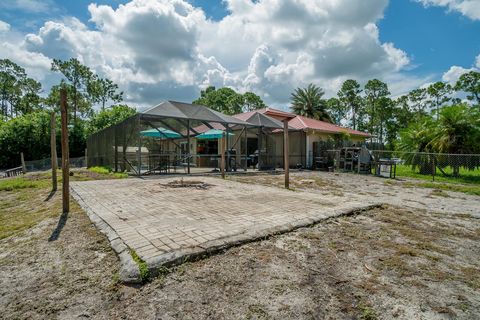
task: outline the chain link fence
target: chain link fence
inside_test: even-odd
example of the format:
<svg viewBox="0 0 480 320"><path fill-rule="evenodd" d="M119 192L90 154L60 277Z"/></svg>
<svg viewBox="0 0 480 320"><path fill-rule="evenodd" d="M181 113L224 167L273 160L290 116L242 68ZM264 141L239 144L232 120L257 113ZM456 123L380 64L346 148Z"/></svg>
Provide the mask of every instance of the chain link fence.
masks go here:
<svg viewBox="0 0 480 320"><path fill-rule="evenodd" d="M412 152L391 151L379 150L370 151L375 159L393 159L397 164L397 176L402 177L409 177L423 179L430 178L433 180L445 181L449 180L468 183L480 183L480 154L456 154L434 153Z"/></svg>
<svg viewBox="0 0 480 320"><path fill-rule="evenodd" d="M46 158L39 160L25 161L25 164L27 172L36 171L42 171L51 169L51 158ZM70 158L70 167L73 168L77 168L86 167L86 161L85 157L79 157L75 158ZM57 167L61 169L62 160L61 158L57 158Z"/></svg>

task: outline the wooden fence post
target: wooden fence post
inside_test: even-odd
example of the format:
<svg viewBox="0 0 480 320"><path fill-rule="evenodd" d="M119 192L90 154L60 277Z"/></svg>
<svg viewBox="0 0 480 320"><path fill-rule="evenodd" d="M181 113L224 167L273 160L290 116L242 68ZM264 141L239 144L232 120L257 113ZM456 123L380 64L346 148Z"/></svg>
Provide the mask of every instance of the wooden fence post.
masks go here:
<svg viewBox="0 0 480 320"><path fill-rule="evenodd" d="M62 186L62 192L63 210L64 214L69 212L69 157L68 132L68 124L67 101L67 92L65 88L62 88L60 92L61 119L61 125L62 133L61 137L62 153L62 177L63 181Z"/></svg>
<svg viewBox="0 0 480 320"><path fill-rule="evenodd" d="M20 154L21 160L22 171L24 175L26 172L26 167L24 159L24 155L22 151Z"/></svg>
<svg viewBox="0 0 480 320"><path fill-rule="evenodd" d="M52 190L55 191L57 190L57 163L56 140L56 129L55 114L53 111L51 114L51 158L52 180Z"/></svg>
<svg viewBox="0 0 480 320"><path fill-rule="evenodd" d="M285 188L289 190L289 144L288 119L283 120L284 126L284 164L285 184Z"/></svg>

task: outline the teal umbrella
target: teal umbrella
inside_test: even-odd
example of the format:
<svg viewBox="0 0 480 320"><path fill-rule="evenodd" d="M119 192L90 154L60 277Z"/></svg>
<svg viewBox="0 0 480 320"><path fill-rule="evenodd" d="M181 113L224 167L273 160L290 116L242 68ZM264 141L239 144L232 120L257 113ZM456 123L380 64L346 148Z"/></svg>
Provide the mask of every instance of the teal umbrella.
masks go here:
<svg viewBox="0 0 480 320"><path fill-rule="evenodd" d="M159 128L157 129L153 129L145 130L140 132L141 135L147 137L154 137L167 139L167 138L171 139L175 138L179 138L183 137L178 133L164 128Z"/></svg>
<svg viewBox="0 0 480 320"><path fill-rule="evenodd" d="M222 138L223 134L224 136L224 132L223 130L215 129L211 129L207 131L196 136L197 139L217 139ZM235 135L232 133L228 133L229 136Z"/></svg>

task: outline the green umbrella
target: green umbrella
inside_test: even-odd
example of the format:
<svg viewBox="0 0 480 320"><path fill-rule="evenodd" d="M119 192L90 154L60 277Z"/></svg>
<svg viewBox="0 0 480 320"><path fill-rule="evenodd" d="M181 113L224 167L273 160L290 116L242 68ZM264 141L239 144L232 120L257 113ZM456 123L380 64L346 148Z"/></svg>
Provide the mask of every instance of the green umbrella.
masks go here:
<svg viewBox="0 0 480 320"><path fill-rule="evenodd" d="M145 130L140 132L141 135L147 137L154 137L168 139L179 138L183 137L178 133L164 128L156 128L158 129L153 129Z"/></svg>
<svg viewBox="0 0 480 320"><path fill-rule="evenodd" d="M207 131L196 136L197 139L218 139L223 137L224 136L224 132L223 130L215 129L211 129ZM229 136L235 135L232 133L228 133Z"/></svg>

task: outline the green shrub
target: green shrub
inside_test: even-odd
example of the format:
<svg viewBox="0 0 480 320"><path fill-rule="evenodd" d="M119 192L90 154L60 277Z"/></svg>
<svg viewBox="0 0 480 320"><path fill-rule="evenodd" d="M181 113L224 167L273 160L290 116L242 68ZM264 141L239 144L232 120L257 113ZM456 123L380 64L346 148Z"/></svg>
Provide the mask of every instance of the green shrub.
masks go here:
<svg viewBox="0 0 480 320"><path fill-rule="evenodd" d="M42 187L44 183L38 181L26 179L23 177L17 177L19 178L8 179L4 179L0 180L0 191L11 191L19 189L32 188Z"/></svg>

